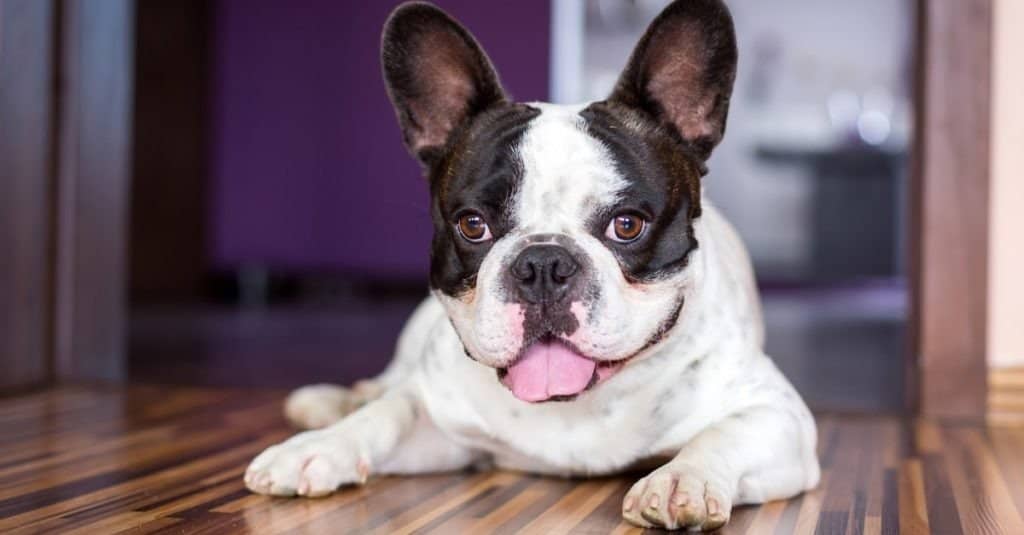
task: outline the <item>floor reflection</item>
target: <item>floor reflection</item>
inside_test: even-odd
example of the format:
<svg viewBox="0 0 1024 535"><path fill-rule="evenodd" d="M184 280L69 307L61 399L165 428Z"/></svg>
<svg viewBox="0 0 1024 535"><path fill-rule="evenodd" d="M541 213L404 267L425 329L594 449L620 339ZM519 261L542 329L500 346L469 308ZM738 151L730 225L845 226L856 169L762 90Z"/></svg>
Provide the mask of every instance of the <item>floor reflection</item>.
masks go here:
<svg viewBox="0 0 1024 535"><path fill-rule="evenodd" d="M133 379L170 384L290 387L310 382L351 382L378 373L388 362L397 334L419 299L419 295L378 300L356 298L321 306L294 306L241 310L216 306L136 307L131 320L130 372ZM769 289L763 292L769 353L815 410L894 411L901 408L906 327L905 290L899 285L864 285L853 287L817 289Z"/></svg>

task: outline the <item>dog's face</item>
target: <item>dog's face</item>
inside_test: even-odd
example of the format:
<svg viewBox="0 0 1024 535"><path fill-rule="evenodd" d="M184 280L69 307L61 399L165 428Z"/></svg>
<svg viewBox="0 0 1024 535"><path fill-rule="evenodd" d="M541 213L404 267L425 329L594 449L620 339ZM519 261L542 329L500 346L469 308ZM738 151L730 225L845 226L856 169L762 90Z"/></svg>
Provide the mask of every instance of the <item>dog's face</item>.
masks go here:
<svg viewBox="0 0 1024 535"><path fill-rule="evenodd" d="M632 358L658 343L674 324L684 303L689 280L686 263L697 245L692 226L699 214L704 162L723 134L736 63L736 47L730 15L720 0L678 0L665 9L641 39L612 95L604 101L576 107L512 103L507 99L485 54L466 30L436 7L419 3L402 5L388 21L382 42L385 80L410 150L422 161L430 182L435 230L431 254L431 286L446 308L469 357L496 369L498 378L519 398L530 402L570 399L614 374Z"/></svg>

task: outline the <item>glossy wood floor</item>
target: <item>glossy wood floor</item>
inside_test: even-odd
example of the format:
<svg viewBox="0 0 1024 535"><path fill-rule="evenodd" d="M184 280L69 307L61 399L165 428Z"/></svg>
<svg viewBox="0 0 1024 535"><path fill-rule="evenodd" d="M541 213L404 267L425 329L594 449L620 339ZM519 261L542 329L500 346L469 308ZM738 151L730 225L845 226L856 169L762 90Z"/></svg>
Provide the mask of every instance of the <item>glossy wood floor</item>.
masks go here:
<svg viewBox="0 0 1024 535"><path fill-rule="evenodd" d="M636 476L591 480L545 479L510 473L467 473L409 478L377 478L364 487L319 500L273 499L249 494L240 482L243 468L258 451L290 434L279 414L282 393L266 391L133 387L126 389L66 388L0 400L0 533L227 533L231 532L384 533L611 533L640 532L619 521L620 499ZM902 421L893 417L819 417L824 477L820 489L794 500L736 509L725 533L991 533L1024 534L1024 430Z"/></svg>

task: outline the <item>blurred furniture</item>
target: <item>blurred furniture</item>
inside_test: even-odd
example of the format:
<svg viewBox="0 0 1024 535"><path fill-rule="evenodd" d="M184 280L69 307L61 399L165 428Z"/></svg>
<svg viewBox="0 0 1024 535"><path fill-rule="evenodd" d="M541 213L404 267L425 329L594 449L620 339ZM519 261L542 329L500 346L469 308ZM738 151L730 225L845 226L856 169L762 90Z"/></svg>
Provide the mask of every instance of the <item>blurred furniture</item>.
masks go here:
<svg viewBox="0 0 1024 535"><path fill-rule="evenodd" d="M892 278L903 274L902 242L905 190L903 171L907 158L903 152L863 145L855 145L816 149L795 146L763 145L757 148L756 156L767 162L783 165L794 165L807 168L811 183L811 250L808 256L811 265L805 266L805 278L811 278L813 283L836 282L868 278Z"/></svg>
<svg viewBox="0 0 1024 535"><path fill-rule="evenodd" d="M208 283L210 227L207 214L210 201L209 170L210 136L210 33L212 14L217 3L205 0L140 1L135 5L134 80L135 87L132 118L133 154L131 176L129 255L129 300L134 303L167 301L198 302L204 298Z"/></svg>

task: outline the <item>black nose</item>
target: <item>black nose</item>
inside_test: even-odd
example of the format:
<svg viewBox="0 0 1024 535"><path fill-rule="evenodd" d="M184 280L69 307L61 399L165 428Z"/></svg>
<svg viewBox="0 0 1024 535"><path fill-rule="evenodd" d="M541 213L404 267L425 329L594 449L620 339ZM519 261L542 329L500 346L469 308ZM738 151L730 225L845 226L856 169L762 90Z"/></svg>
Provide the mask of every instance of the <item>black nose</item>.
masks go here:
<svg viewBox="0 0 1024 535"><path fill-rule="evenodd" d="M554 303L562 300L573 285L574 277L579 270L579 265L570 253L562 246L550 244L530 246L523 250L512 264L510 270L513 280L517 283L520 296L527 302L535 304Z"/></svg>

